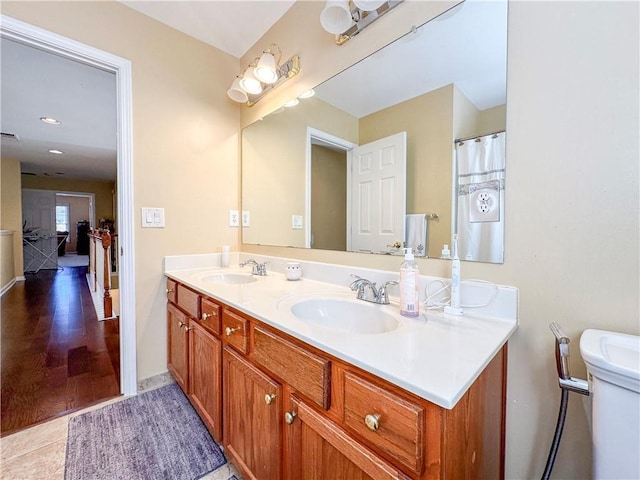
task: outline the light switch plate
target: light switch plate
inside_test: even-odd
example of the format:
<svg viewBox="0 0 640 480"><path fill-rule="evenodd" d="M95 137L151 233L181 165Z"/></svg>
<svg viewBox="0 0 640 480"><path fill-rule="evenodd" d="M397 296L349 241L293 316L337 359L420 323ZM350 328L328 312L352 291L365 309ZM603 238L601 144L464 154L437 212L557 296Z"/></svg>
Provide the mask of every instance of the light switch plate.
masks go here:
<svg viewBox="0 0 640 480"><path fill-rule="evenodd" d="M250 225L250 212L246 210L243 210L242 213L242 226L245 227L249 227Z"/></svg>
<svg viewBox="0 0 640 480"><path fill-rule="evenodd" d="M303 228L303 216L301 215L292 215L292 229L299 230Z"/></svg>
<svg viewBox="0 0 640 480"><path fill-rule="evenodd" d="M141 214L142 228L165 228L165 219L164 208L150 207L142 207Z"/></svg>
<svg viewBox="0 0 640 480"><path fill-rule="evenodd" d="M229 226L232 227L238 227L240 224L240 220L239 211L237 210L229 210Z"/></svg>

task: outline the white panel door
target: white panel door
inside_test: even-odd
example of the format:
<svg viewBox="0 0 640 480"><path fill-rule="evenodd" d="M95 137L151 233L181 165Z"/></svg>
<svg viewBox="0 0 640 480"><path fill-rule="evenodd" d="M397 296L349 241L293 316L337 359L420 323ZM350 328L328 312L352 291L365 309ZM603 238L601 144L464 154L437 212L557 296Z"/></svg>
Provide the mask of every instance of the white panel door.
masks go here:
<svg viewBox="0 0 640 480"><path fill-rule="evenodd" d="M351 190L349 251L380 252L388 252L390 245L398 241L402 243L404 238L406 203L406 132L399 133L355 148L352 153Z"/></svg>
<svg viewBox="0 0 640 480"><path fill-rule="evenodd" d="M28 189L22 189L22 198L23 222L25 231L24 240L30 245L24 245L23 251L24 255L24 272L33 272L42 269L50 269L57 268L57 244L55 216L56 199L55 191Z"/></svg>

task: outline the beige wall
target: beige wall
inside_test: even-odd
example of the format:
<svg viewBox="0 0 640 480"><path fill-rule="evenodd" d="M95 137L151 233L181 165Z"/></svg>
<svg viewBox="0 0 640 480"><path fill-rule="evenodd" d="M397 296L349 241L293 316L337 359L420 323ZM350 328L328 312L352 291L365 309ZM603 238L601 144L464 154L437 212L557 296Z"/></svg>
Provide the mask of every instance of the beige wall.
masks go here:
<svg viewBox="0 0 640 480"><path fill-rule="evenodd" d="M24 276L23 270L22 231L22 206L21 183L20 165L19 161L9 158L2 158L0 161L0 175L1 179L0 192L0 229L14 231L13 239L12 260L9 260L8 253L2 255L2 263L0 267L4 272L13 272L14 276L21 278ZM4 262L14 262L11 266ZM2 241L6 242L7 238Z"/></svg>
<svg viewBox="0 0 640 480"><path fill-rule="evenodd" d="M520 288L519 328L509 344L506 474L511 479L540 478L556 424L560 396L553 357L553 338L547 324L558 320L572 339L571 365L575 376L586 376L579 352L579 336L587 327L639 334L639 152L639 73L638 2L541 2L513 1L509 6L507 133L508 174L505 265L462 263L462 278L481 278ZM342 65L356 49L393 38L393 29L407 30L425 16L414 9L429 9L423 1L401 6L342 47L329 48L330 34L319 35L313 28L318 14L284 19L266 38L278 37L280 45L304 45L302 81L307 79L322 80L334 73L328 65ZM554 478L590 478L590 435L581 397L572 394L564 433L554 471ZM267 248L244 245L242 250L393 270L400 268L398 259L346 253ZM422 273L447 276L449 264L443 260L418 260ZM309 37L323 43L312 49L298 29L305 28ZM280 97L300 93L296 85L284 85ZM254 112L244 114L243 122Z"/></svg>
<svg viewBox="0 0 640 480"><path fill-rule="evenodd" d="M135 240L137 359L138 378L142 379L166 371L166 328L165 297L162 264L164 255L212 252L224 244L237 250L239 229L227 227L228 210L239 208L238 134L239 130L239 107L226 97L226 90L239 69L239 60L165 26L116 2L1 2L2 13L128 59L132 62L134 204ZM141 229L139 225L140 209L144 207L164 207L166 227L162 229Z"/></svg>
<svg viewBox="0 0 640 480"><path fill-rule="evenodd" d="M114 218L113 205L113 197L115 190L115 186L114 182L106 181L84 180L38 176L22 175L22 187L25 188L47 190L52 190L62 192L70 192L93 193L95 196L95 204L96 224L102 218ZM89 219L92 223L94 219Z"/></svg>
<svg viewBox="0 0 640 480"><path fill-rule="evenodd" d="M303 180L306 174L306 153L307 125L350 142L358 143L358 119L315 98L303 100L305 108L292 108L271 116L262 121L256 123L244 132L242 140L242 147L244 162L242 182L243 188L243 209L250 212L251 226L243 229L243 239L248 243L267 245L286 245L300 247L305 246L305 229L292 230L292 215L305 215L305 184Z"/></svg>
<svg viewBox="0 0 640 480"><path fill-rule="evenodd" d="M339 151L319 145L312 145L311 186L311 212L312 224L311 233L313 241L312 247L330 250L346 250L347 244L347 201L347 160L345 151Z"/></svg>
<svg viewBox="0 0 640 480"><path fill-rule="evenodd" d="M16 278L14 264L14 247L13 243L14 231L10 230L0 230L0 290L3 290L11 284Z"/></svg>
<svg viewBox="0 0 640 480"><path fill-rule="evenodd" d="M516 479L540 477L555 425L559 399L549 321L559 321L573 340L572 368L575 376L585 376L577 341L584 328L600 328L639 334L639 179L638 64L638 2L515 2L509 8L507 142L508 176L505 265L463 263L462 277L486 279L520 288L519 328L509 345L506 477ZM120 6L109 3L2 3L3 12L133 60L134 79L135 207L163 205L167 210L167 229L136 231L138 366L140 379L166 370L166 341L161 259L166 254L211 252L222 243L236 246L237 232L225 227L228 208L237 205L239 163L237 153L238 111L226 103L225 92L240 63ZM302 73L251 109L242 108L242 125L247 125L288 99L315 85L444 8L439 2L408 2L340 48L316 21L324 2L297 2L287 15L245 57L252 60L271 40L280 43L285 55L300 53L303 67ZM565 431L554 471L555 478L589 478L590 469L590 438L581 398L572 394ZM338 252L242 246L242 250L394 270L399 268L398 259ZM418 261L423 274L447 275L449 262L430 259ZM209 222L201 222L202 206L209 212ZM169 111L173 119L162 119Z"/></svg>

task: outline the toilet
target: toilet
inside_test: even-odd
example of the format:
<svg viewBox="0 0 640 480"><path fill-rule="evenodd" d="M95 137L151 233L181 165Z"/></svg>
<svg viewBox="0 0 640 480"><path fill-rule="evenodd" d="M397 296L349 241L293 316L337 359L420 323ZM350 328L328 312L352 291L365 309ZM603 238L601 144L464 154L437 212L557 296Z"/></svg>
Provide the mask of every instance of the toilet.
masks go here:
<svg viewBox="0 0 640 480"><path fill-rule="evenodd" d="M593 478L598 479L640 479L640 337L638 336L593 329L584 330L580 340L580 351L587 368L592 407Z"/></svg>

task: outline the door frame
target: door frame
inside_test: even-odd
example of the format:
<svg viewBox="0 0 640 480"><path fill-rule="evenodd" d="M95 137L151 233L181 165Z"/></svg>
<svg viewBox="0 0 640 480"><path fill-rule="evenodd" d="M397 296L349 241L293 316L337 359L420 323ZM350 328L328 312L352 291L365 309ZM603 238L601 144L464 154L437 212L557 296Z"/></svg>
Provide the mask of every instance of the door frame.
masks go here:
<svg viewBox="0 0 640 480"><path fill-rule="evenodd" d="M311 248L311 189L312 145L320 145L329 146L340 149L346 152L347 176L347 185L350 185L351 180L352 150L359 145L357 144L312 127L307 127L306 140L305 173L305 220L304 224L305 236L305 248ZM350 188L347 187L347 225L351 224L351 195ZM347 245L350 245L350 230L347 228Z"/></svg>
<svg viewBox="0 0 640 480"><path fill-rule="evenodd" d="M132 110L132 72L131 61L1 14L0 21L0 36L98 68L114 73L116 81L117 123L117 155L118 219L120 254L120 336L121 392L125 395L136 395L137 388L135 301L134 222L133 179Z"/></svg>

